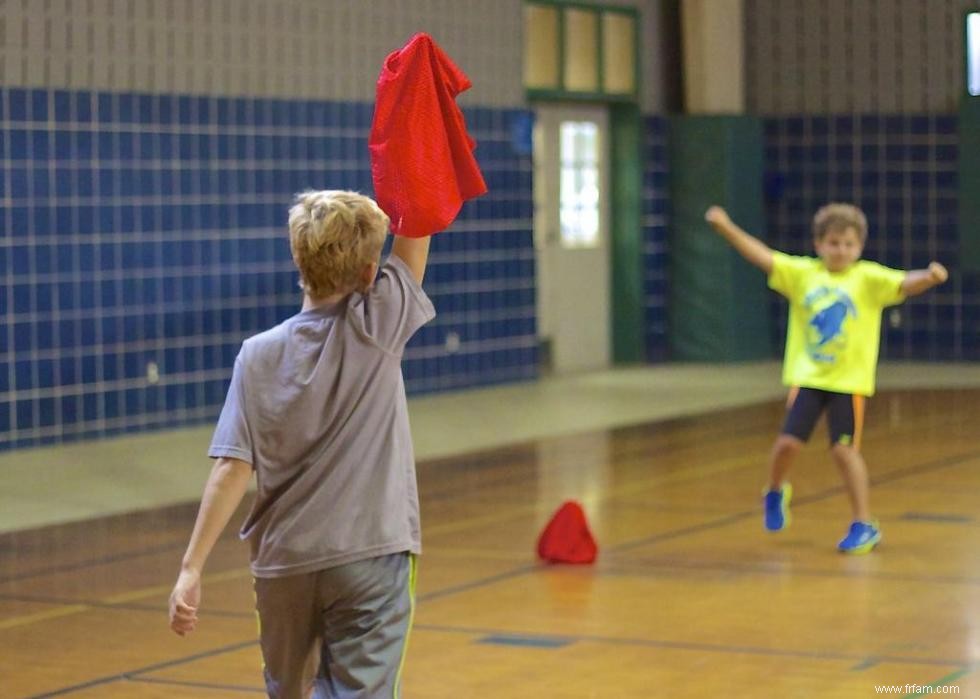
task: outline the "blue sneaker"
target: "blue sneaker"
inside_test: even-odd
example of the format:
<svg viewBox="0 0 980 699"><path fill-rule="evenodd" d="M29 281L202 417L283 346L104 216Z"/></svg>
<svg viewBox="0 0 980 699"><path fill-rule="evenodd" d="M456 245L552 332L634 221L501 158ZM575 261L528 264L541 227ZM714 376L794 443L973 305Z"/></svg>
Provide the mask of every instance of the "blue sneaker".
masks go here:
<svg viewBox="0 0 980 699"><path fill-rule="evenodd" d="M881 539L881 534L876 520L871 522L856 521L852 523L847 534L837 545L840 552L852 554L864 554L869 552L877 546Z"/></svg>
<svg viewBox="0 0 980 699"><path fill-rule="evenodd" d="M773 532L782 530L790 525L791 519L789 505L792 498L792 486L788 483L783 483L779 491L769 490L764 491L764 524L766 529Z"/></svg>

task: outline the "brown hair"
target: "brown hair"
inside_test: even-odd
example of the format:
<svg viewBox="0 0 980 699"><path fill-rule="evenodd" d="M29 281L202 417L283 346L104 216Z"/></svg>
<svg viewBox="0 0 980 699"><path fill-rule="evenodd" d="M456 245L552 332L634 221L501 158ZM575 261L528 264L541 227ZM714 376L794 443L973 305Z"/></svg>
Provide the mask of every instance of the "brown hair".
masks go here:
<svg viewBox="0 0 980 699"><path fill-rule="evenodd" d="M867 220L865 214L856 206L844 203L829 203L818 210L814 216L812 224L814 239L820 241L830 230L842 231L849 227L854 227L862 244L866 241L867 233Z"/></svg>
<svg viewBox="0 0 980 699"><path fill-rule="evenodd" d="M371 198L352 191L324 190L303 192L297 196L289 212L289 233L292 256L301 276L300 285L311 298L320 299L342 292L363 290L360 276L367 265L378 261L388 229L389 218Z"/></svg>

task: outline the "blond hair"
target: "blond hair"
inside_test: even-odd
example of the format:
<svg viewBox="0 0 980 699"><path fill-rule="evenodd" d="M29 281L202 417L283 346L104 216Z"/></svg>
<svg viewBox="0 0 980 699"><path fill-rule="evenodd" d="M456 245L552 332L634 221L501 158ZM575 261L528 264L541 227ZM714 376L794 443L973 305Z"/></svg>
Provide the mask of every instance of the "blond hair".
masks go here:
<svg viewBox="0 0 980 699"><path fill-rule="evenodd" d="M820 241L830 230L843 231L850 227L856 228L861 244L865 242L867 235L867 220L865 214L857 207L851 204L841 203L830 203L818 209L813 219L813 231L814 239Z"/></svg>
<svg viewBox="0 0 980 699"><path fill-rule="evenodd" d="M297 195L294 204L289 211L289 227L290 243L293 259L301 275L300 286L312 299L320 299L339 293L365 289L361 277L366 266L377 262L388 230L389 218L371 198L352 191L324 190L320 191L307 191Z"/></svg>

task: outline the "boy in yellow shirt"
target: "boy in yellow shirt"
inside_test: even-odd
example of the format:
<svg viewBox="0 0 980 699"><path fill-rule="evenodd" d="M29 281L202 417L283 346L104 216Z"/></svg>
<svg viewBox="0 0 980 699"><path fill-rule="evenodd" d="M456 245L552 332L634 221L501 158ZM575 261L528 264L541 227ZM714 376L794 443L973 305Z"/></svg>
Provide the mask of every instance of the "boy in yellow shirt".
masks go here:
<svg viewBox="0 0 980 699"><path fill-rule="evenodd" d="M860 259L867 234L867 221L860 209L849 204L831 203L818 210L813 221L814 245L818 258L788 255L772 249L734 224L722 207L712 206L704 217L738 253L767 274L769 287L786 297L790 304L782 382L790 388L786 419L769 457L769 483L764 497L766 529L778 532L790 524L791 485L783 479L800 449L808 439L819 416L826 410L832 455L842 475L853 513L853 523L837 548L844 553L869 553L882 539L877 522L870 517L867 468L860 451L865 399L874 393L882 308L900 303L946 281L948 273L942 264L932 261L926 270L901 271Z"/></svg>

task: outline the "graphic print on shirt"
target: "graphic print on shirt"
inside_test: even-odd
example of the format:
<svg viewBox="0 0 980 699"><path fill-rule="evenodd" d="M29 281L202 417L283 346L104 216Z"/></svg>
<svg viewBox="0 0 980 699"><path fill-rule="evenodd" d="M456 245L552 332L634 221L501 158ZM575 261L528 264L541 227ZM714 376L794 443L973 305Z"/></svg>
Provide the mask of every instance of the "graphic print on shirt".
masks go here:
<svg viewBox="0 0 980 699"><path fill-rule="evenodd" d="M848 338L847 329L847 318L857 318L857 311L855 305L849 295L842 289L825 286L816 287L804 297L804 307L809 317L806 340L808 353L813 360L819 362L833 363L840 352L846 347Z"/></svg>

